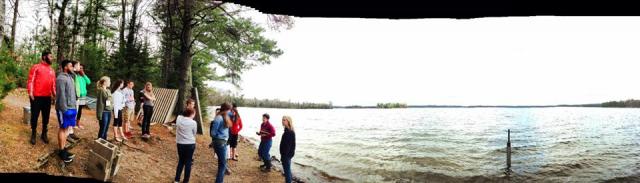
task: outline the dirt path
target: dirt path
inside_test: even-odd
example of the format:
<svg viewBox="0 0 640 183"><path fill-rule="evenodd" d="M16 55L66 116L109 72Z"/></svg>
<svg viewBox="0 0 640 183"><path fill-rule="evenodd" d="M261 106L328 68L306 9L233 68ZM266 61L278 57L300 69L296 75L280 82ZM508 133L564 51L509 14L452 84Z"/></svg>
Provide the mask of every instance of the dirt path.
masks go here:
<svg viewBox="0 0 640 183"><path fill-rule="evenodd" d="M81 177L90 177L85 169L88 161L88 143L97 137L98 126L94 111L84 109L81 122L85 126L85 130L76 130L75 134L82 138L82 142L69 152L76 153L76 158L67 168L68 174L64 175L58 165L58 158L39 169L34 169L38 157L57 148L57 133L58 125L53 108L50 117L48 136L50 140L50 144L45 144L38 138L36 145L29 144L30 132L30 125L22 123L22 107L29 106L28 98L24 89L18 89L13 91L2 101L5 105L5 109L0 114L0 155L0 173L27 173L31 172L46 173L50 175ZM127 145L121 145L124 155L120 165L120 170L113 180L117 182L173 182L177 161L177 149L174 136L169 129L161 125L155 125L150 129L153 136L151 140L147 142L139 138L140 132L139 126L134 125L134 138L127 141ZM284 179L279 171L272 171L265 174L258 169L261 162L257 160L257 150L247 141L242 138L237 148L240 154L238 162L232 161L230 165L233 174L225 177L225 182L283 182ZM197 143L191 175L191 182L214 182L217 167L217 161L214 157L213 150L207 147L211 139L206 135L197 136ZM108 140L114 142L113 129L109 128ZM39 120L38 134L42 126Z"/></svg>

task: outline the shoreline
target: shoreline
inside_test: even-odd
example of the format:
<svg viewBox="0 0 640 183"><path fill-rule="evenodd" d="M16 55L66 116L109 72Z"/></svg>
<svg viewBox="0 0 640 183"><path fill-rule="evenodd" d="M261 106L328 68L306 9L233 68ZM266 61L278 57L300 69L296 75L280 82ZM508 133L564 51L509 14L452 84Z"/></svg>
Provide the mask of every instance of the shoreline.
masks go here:
<svg viewBox="0 0 640 183"><path fill-rule="evenodd" d="M292 161L292 173L294 182L298 181L311 182L352 182L352 181L344 178L333 176L324 171L317 168L311 165L306 165L295 162L295 155ZM282 165L280 160L273 154L271 154L273 162L274 161L278 163L272 163L278 173L283 173ZM256 138L248 138L240 135L242 140L250 144L257 150L259 143ZM273 146L272 149L277 147Z"/></svg>

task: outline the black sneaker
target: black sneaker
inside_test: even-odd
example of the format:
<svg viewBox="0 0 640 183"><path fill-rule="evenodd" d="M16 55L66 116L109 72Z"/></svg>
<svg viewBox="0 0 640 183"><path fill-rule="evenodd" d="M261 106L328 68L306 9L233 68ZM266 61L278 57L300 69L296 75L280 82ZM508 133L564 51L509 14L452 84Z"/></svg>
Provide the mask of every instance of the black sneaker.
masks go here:
<svg viewBox="0 0 640 183"><path fill-rule="evenodd" d="M70 134L69 137L74 140L76 140L76 141L80 139L79 137L74 134Z"/></svg>
<svg viewBox="0 0 640 183"><path fill-rule="evenodd" d="M75 158L75 154L72 153L67 151L66 149L65 151L67 155L67 157L72 159Z"/></svg>
<svg viewBox="0 0 640 183"><path fill-rule="evenodd" d="M36 143L36 135L37 134L33 133L31 135L30 143L33 145L37 144Z"/></svg>
<svg viewBox="0 0 640 183"><path fill-rule="evenodd" d="M71 158L66 150L60 150L58 154L61 160L62 160L66 163L69 163L73 161L73 158Z"/></svg>
<svg viewBox="0 0 640 183"><path fill-rule="evenodd" d="M46 134L47 133L45 133L41 135L41 140L46 144L50 143L49 142L49 140Z"/></svg>

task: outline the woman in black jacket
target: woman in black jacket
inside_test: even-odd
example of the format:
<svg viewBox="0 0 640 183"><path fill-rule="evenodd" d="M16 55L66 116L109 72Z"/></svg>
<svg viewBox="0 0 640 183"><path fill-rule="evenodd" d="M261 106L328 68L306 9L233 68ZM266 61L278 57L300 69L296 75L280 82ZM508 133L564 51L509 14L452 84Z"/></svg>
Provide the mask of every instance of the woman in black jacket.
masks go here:
<svg viewBox="0 0 640 183"><path fill-rule="evenodd" d="M285 178L285 183L291 183L292 181L291 164L291 160L294 156L296 143L295 140L295 134L293 126L291 117L287 116L283 116L282 123L285 128L282 137L280 145L280 151Z"/></svg>

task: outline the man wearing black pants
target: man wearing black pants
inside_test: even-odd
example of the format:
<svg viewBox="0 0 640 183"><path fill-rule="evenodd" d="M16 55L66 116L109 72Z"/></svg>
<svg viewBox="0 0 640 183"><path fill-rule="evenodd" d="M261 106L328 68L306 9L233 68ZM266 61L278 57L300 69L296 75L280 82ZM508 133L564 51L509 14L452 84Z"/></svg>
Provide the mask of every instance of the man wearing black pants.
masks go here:
<svg viewBox="0 0 640 183"><path fill-rule="evenodd" d="M34 146L36 142L36 133L38 117L42 112L42 131L41 138L45 144L49 142L47 135L47 128L52 101L52 97L55 97L55 74L51 67L52 59L51 53L48 51L43 51L41 58L41 62L32 66L29 72L27 84L27 91L29 95L31 108L31 128L32 130L30 142Z"/></svg>

